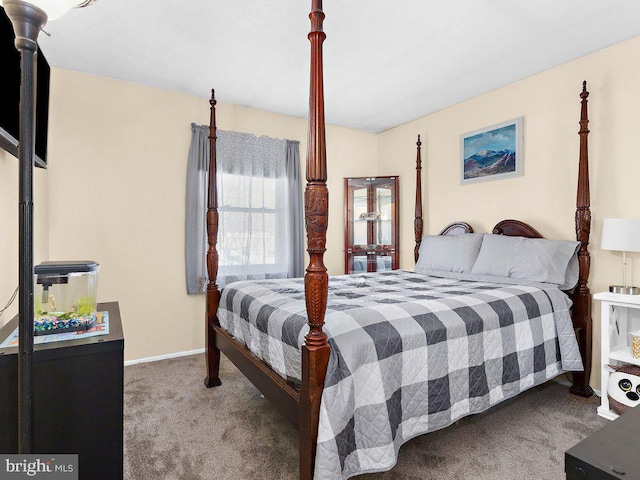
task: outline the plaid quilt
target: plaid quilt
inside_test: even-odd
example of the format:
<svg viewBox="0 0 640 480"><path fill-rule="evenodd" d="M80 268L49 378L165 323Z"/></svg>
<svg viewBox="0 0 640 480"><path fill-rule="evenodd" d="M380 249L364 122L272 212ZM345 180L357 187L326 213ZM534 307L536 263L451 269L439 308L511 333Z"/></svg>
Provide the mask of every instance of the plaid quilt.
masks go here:
<svg viewBox="0 0 640 480"><path fill-rule="evenodd" d="M329 336L331 352L321 405L315 479L346 479L362 473L388 470L395 464L400 446L415 436L447 426L463 416L483 411L501 401L568 370L582 370L582 364L569 313L570 299L556 287L544 284L514 283L510 280L449 273L427 275L402 271L331 277L325 329ZM221 325L281 375L293 381L300 380L300 348L307 330L303 283L300 279L232 283L223 290L218 315Z"/></svg>

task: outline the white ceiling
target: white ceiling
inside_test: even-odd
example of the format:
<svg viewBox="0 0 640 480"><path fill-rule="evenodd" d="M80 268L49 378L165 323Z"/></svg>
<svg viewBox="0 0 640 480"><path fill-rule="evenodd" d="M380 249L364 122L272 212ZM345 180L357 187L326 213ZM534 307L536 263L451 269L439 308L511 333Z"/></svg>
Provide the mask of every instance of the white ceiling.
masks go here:
<svg viewBox="0 0 640 480"><path fill-rule="evenodd" d="M376 133L569 61L640 34L640 0L324 0L326 42L324 48L326 117L329 123ZM310 0L101 0L90 7L74 10L44 27L51 36L40 34L40 45L51 65L208 98L213 86L220 101L306 118L308 106L309 50L308 40Z"/></svg>

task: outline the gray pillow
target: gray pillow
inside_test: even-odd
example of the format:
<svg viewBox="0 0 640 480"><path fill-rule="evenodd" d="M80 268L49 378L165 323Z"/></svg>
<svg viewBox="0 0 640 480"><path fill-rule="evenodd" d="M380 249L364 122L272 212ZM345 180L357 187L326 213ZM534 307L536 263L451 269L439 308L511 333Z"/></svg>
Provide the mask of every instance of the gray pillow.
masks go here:
<svg viewBox="0 0 640 480"><path fill-rule="evenodd" d="M579 249L579 246L570 260L565 274L565 279L564 284L560 286L560 290L570 290L574 288L577 284L579 279L579 264L578 257L577 253Z"/></svg>
<svg viewBox="0 0 640 480"><path fill-rule="evenodd" d="M580 244L576 241L563 241L488 234L484 236L481 248L471 273L503 276L521 280L554 284L565 288L567 281L571 282L571 273L567 272L571 260L575 255Z"/></svg>
<svg viewBox="0 0 640 480"><path fill-rule="evenodd" d="M415 268L416 272L423 273L429 270L434 270L463 273L470 272L475 262L478 255L484 234L462 234L458 235L428 235L423 237L421 243L419 251L419 258Z"/></svg>

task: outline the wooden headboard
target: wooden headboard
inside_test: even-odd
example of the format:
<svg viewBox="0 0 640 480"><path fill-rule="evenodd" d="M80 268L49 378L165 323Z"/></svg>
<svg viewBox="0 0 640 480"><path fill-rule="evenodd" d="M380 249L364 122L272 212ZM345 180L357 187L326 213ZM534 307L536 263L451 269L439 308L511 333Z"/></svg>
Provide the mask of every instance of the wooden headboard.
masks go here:
<svg viewBox="0 0 640 480"><path fill-rule="evenodd" d="M534 228L527 223L511 219L507 219L496 224L492 231L493 234L498 234L510 236L519 236L531 238L543 238L543 236Z"/></svg>
<svg viewBox="0 0 640 480"><path fill-rule="evenodd" d="M440 233L440 235L457 235L462 234L475 233L471 225L465 222L454 222L445 227Z"/></svg>

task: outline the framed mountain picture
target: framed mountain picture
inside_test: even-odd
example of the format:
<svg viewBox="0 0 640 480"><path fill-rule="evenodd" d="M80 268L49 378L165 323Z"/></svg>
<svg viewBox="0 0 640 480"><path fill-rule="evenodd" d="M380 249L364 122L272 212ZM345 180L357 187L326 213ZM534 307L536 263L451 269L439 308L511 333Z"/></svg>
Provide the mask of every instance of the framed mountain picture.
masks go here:
<svg viewBox="0 0 640 480"><path fill-rule="evenodd" d="M501 179L521 176L523 171L523 135L522 131L523 117L514 119L461 135L460 143L461 155L460 178L462 184Z"/></svg>

